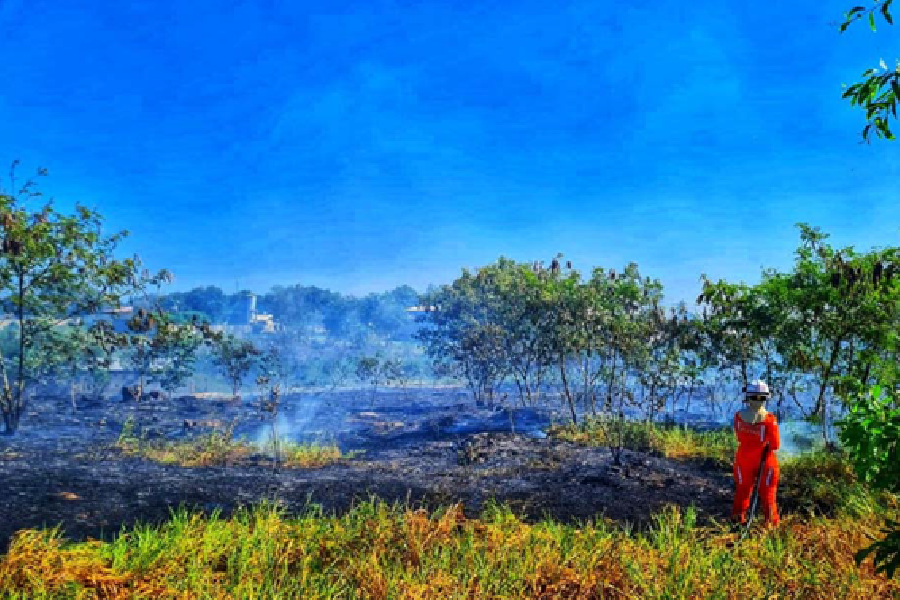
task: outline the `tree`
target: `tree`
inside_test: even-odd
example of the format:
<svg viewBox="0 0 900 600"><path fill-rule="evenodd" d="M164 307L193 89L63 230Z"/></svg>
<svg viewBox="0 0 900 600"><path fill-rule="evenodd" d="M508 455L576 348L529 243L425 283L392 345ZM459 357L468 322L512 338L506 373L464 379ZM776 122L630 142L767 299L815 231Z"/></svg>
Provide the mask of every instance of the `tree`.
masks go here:
<svg viewBox="0 0 900 600"><path fill-rule="evenodd" d="M213 344L213 361L222 371L231 382L233 390L233 396L237 398L244 378L248 375L257 364L261 353L252 342L242 340L230 334L216 339Z"/></svg>
<svg viewBox="0 0 900 600"><path fill-rule="evenodd" d="M759 332L752 319L756 297L752 293L750 287L743 283L732 284L722 280L715 283L708 280L705 275L701 275L703 290L697 301L704 307L705 321L705 341L714 355L714 361L720 372L734 372L741 385L745 386L750 378L750 369L752 364L758 357Z"/></svg>
<svg viewBox="0 0 900 600"><path fill-rule="evenodd" d="M415 372L415 365L405 362L403 359L399 358L385 359L382 364L382 371L386 384L399 384L406 399L408 397L406 392L409 381Z"/></svg>
<svg viewBox="0 0 900 600"><path fill-rule="evenodd" d="M435 308L419 316L417 320L423 325L415 335L433 361L452 368L453 373L464 378L477 402L486 394L492 398L495 385L508 374L509 369L505 347L507 338L506 333L500 325L498 311L500 304L491 290L493 285L487 273L474 276L464 269L462 275L450 285L445 285L423 298L424 305Z"/></svg>
<svg viewBox="0 0 900 600"><path fill-rule="evenodd" d="M828 445L828 390L841 399L852 399L868 382L875 357L881 351L891 351L898 314L898 289L892 275L900 270L900 257L895 249L857 253L850 247L835 251L826 242L828 234L800 222L801 240L792 274L781 274L768 270L758 288L770 314L777 315L778 324L771 331L784 368L809 375L817 386L816 403L810 416L821 420L823 437Z"/></svg>
<svg viewBox="0 0 900 600"><path fill-rule="evenodd" d="M138 373L138 399L143 396L146 384L159 383L163 389L171 394L193 376L198 352L201 345L212 345L217 336L209 327L207 323L199 323L196 318L186 323L178 322L175 315L169 314L158 304L153 310L139 309L128 323L129 332L120 336L119 344L126 348L126 354L130 363Z"/></svg>
<svg viewBox="0 0 900 600"><path fill-rule="evenodd" d="M354 364L350 358L342 356L336 356L326 360L322 366L322 375L326 382L330 384L330 391L333 391L340 386L350 378L354 369Z"/></svg>
<svg viewBox="0 0 900 600"><path fill-rule="evenodd" d="M890 140L896 139L889 126L889 117L897 118L897 103L900 96L900 62L892 72L882 59L879 65L884 72L876 68L867 69L861 76L864 80L848 87L843 94L843 98L848 98L852 105L865 108L867 123L862 131L863 141L869 141L869 135L873 126L878 137ZM875 0L869 10L862 6L855 6L845 16L845 20L840 26L840 33L844 32L852 22L867 16L870 29L876 32L876 16L879 12L888 25L894 23L889 9L894 0Z"/></svg>
<svg viewBox="0 0 900 600"><path fill-rule="evenodd" d="M576 407L572 387L569 382L568 363L587 348L588 332L584 329L582 320L586 314L588 305L587 299L588 289L580 285L580 275L576 272L569 272L566 277L561 277L558 269L549 271L538 271L543 285L541 290L544 301L544 312L546 317L541 331L543 340L542 353L558 369L562 386L562 391L574 423L578 422Z"/></svg>
<svg viewBox="0 0 900 600"><path fill-rule="evenodd" d="M180 323L172 322L171 318L162 320L163 326L158 327L154 341L158 343L156 355L158 363L154 373L154 378L167 393L172 394L193 376L199 348L203 345L213 345L208 329L199 327L196 322Z"/></svg>
<svg viewBox="0 0 900 600"><path fill-rule="evenodd" d="M124 295L141 290L150 283L171 280L171 273L164 270L153 276L142 270L139 258L115 260L112 255L118 243L129 234L126 230L104 238L100 235L101 214L77 204L74 215L65 215L55 211L51 200L34 209L25 205L41 196L34 179L28 179L18 191L15 175L16 160L10 174L11 192L0 191L0 227L3 237L0 253L0 306L15 315L18 332L18 342L12 387L9 380L6 355L0 356L0 405L7 434L15 433L25 408L28 355L41 351L36 342L49 331L70 319L91 314L108 306L118 307ZM47 169L38 169L37 177L47 176Z"/></svg>
<svg viewBox="0 0 900 600"><path fill-rule="evenodd" d="M355 373L360 382L372 385L372 402L374 405L378 385L384 377L382 357L379 355L374 356L365 356L361 357L357 360Z"/></svg>
<svg viewBox="0 0 900 600"><path fill-rule="evenodd" d="M50 329L43 334L39 342L42 350L39 359L37 354L33 354L29 357L32 363L28 369L38 381L45 378L55 381L69 379L70 397L73 414L77 412L76 385L80 376L85 375L98 381L109 380L108 371L111 359L111 352L104 351L99 345L97 329L88 329L74 322L67 326Z"/></svg>
<svg viewBox="0 0 900 600"><path fill-rule="evenodd" d="M281 353L276 345L270 345L265 352L261 353L256 364L258 371L256 382L260 389L260 409L270 414L272 433L273 455L273 470L277 472L279 452L279 443L277 429L277 417L280 404L281 390L280 378L284 376L284 368Z"/></svg>
<svg viewBox="0 0 900 600"><path fill-rule="evenodd" d="M638 406L640 401L634 393L635 383L641 384L641 377L649 359L648 347L661 335L657 325L664 314L658 304L662 296L662 287L659 281L641 276L637 263L629 263L619 274L612 269L594 268L589 287L594 298L593 309L596 326L591 334L592 346L600 356L596 371L603 388L599 425L603 431L615 463L621 465L621 456L630 432L624 409Z"/></svg>

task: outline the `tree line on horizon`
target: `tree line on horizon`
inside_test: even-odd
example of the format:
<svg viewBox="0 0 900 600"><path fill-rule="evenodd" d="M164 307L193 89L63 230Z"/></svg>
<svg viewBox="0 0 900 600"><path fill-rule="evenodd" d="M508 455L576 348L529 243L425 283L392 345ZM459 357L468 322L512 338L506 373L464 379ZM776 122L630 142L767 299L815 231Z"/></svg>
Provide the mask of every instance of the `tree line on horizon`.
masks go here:
<svg viewBox="0 0 900 600"><path fill-rule="evenodd" d="M408 329L409 318L406 309L419 303L419 293L407 285L397 286L394 290L357 297L310 285L295 284L291 286L273 286L269 292L256 295L257 311L273 315L276 322L287 327L308 328L320 327L329 335L337 337L349 336L361 327L370 327L379 335L390 337L403 336ZM246 289L229 295L217 286L200 286L185 292L174 292L160 295L154 299L165 309L179 315L190 317L197 315L199 319L214 323L242 324L246 318L244 312Z"/></svg>

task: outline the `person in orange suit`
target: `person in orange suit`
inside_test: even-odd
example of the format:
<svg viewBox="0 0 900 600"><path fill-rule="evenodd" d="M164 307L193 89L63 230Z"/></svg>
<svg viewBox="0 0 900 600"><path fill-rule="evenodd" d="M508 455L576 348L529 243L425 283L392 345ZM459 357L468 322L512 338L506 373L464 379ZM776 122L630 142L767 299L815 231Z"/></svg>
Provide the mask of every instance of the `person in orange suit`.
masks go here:
<svg viewBox="0 0 900 600"><path fill-rule="evenodd" d="M733 468L736 489L731 518L742 524L746 522L746 517L760 464L763 449L767 444L770 450L763 468L763 473L760 483L759 502L762 513L770 525L776 526L780 523L776 502L776 492L779 474L776 452L780 446L779 429L774 415L766 411L765 404L770 395L768 387L763 381L758 380L747 385L744 391L747 406L735 414L733 425L739 444Z"/></svg>

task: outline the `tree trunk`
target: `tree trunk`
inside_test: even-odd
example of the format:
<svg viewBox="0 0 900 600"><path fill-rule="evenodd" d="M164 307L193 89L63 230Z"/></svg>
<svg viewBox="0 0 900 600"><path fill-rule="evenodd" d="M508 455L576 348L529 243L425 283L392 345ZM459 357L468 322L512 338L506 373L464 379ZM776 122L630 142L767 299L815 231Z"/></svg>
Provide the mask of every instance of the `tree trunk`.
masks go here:
<svg viewBox="0 0 900 600"><path fill-rule="evenodd" d="M4 433L11 435L16 431L17 421L12 418L13 402L13 394L8 380L5 362L5 356L0 349L0 376L2 376L2 399L0 402L4 419Z"/></svg>
<svg viewBox="0 0 900 600"><path fill-rule="evenodd" d="M273 408L272 426L273 434L273 471L277 473L278 463L278 446L277 423L277 406Z"/></svg>
<svg viewBox="0 0 900 600"><path fill-rule="evenodd" d="M614 350L612 358L612 364L610 376L607 385L607 397L605 410L612 411L612 401L614 385L615 385L616 355Z"/></svg>
<svg viewBox="0 0 900 600"><path fill-rule="evenodd" d="M585 411L586 413L589 407L588 405L590 398L589 364L589 353L586 353L585 357L584 370L584 397ZM591 410L592 414L596 414L593 409L593 405L591 402Z"/></svg>
<svg viewBox="0 0 900 600"><path fill-rule="evenodd" d="M686 420L689 418L689 414L692 397L693 390L695 386L694 380L692 378L691 384L689 388L688 393L686 404ZM685 429L687 428L687 424L685 422Z"/></svg>
<svg viewBox="0 0 900 600"><path fill-rule="evenodd" d="M24 351L25 347L24 330L24 274L20 271L18 275L18 296L19 300L18 315L20 335L19 344L18 371L18 376L16 400L16 426L21 414L24 401L23 393L24 391Z"/></svg>
<svg viewBox="0 0 900 600"><path fill-rule="evenodd" d="M826 369L822 374L822 378L815 408L812 415L819 416L823 416L825 401L824 397L829 381L831 375L838 356L841 340L839 339L833 343L829 363Z"/></svg>
<svg viewBox="0 0 900 600"><path fill-rule="evenodd" d="M535 403L532 397L532 386L529 381L529 373L531 369L531 361L530 359L526 364L523 375L523 381L525 392L526 400L529 405L534 406Z"/></svg>
<svg viewBox="0 0 900 600"><path fill-rule="evenodd" d="M573 419L573 423L577 425L577 413L569 388L565 370L565 357L562 353L560 356L560 372L563 385L563 391Z"/></svg>
<svg viewBox="0 0 900 600"><path fill-rule="evenodd" d="M519 395L519 399L523 406L525 405L525 394L520 380L518 374L514 374L514 379Z"/></svg>

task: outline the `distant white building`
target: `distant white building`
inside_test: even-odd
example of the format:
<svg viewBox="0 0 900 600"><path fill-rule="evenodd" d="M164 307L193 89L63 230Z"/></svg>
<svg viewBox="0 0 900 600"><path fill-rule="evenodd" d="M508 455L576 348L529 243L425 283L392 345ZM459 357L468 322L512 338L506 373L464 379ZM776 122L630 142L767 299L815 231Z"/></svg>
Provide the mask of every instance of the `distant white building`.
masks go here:
<svg viewBox="0 0 900 600"><path fill-rule="evenodd" d="M432 312L436 311L438 307L432 306L414 306L404 309L411 320L414 320L416 316L423 313Z"/></svg>

